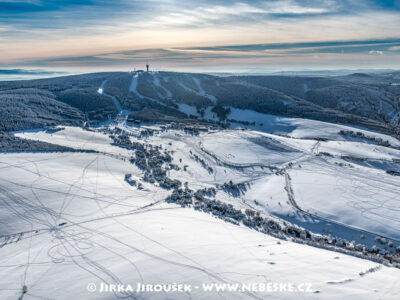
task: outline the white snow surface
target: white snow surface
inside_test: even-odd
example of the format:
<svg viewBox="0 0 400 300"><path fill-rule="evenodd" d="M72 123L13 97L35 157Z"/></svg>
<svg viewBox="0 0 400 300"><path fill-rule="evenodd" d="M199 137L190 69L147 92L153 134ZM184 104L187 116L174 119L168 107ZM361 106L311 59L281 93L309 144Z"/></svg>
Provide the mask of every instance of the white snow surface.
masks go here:
<svg viewBox="0 0 400 300"><path fill-rule="evenodd" d="M358 258L275 238L244 227L228 223L207 214L163 202L171 192L142 180L142 171L129 161L134 151L111 145L112 139L102 131L90 131L74 127L65 128L52 134L44 130L17 132L15 136L98 152L26 153L0 153L0 242L0 299L33 299L38 298L61 299L113 299L121 296L144 299L291 299L295 298L318 299L396 299L400 297L399 270ZM246 190L238 196L219 189L215 198L241 209L250 208L275 218L283 218L302 226L312 226L326 232L349 234L359 243L360 233L345 233L352 228L399 240L400 177L385 173L386 166L397 167L393 161L400 158L400 150L354 141L347 141L337 133L351 127L301 119L287 118L233 110L229 118L256 121L258 130L218 130L205 132L195 137L177 129L163 131L156 125L147 127L157 131L151 137L139 138L141 128L128 126L123 122L111 125L127 133L133 141L158 145L173 152L173 162L181 169L168 171L169 177L185 182L193 189L211 187L231 181L246 184ZM87 284L102 282L120 284L152 284L185 283L200 287L202 283L311 283L313 293L298 292L205 292L200 288L188 293L157 293L151 292L136 294L87 292ZM310 217L299 217L296 206L288 200L288 191L292 191L297 206L310 213ZM124 179L127 173L144 186L142 190L128 184ZM383 134L364 130L370 136L380 137L395 144L397 140ZM351 161L341 156L354 156L365 161ZM315 137L326 137L331 141L317 141ZM21 294L25 284L28 293Z"/></svg>
<svg viewBox="0 0 400 300"><path fill-rule="evenodd" d="M339 134L340 130L358 131L375 138L382 138L383 140L387 140L394 146L400 147L400 141L390 136L380 133L356 127L307 119L284 117L261 113L251 110L246 110L230 107L231 111L227 118L240 121L255 122L255 125L244 126L244 125L237 123L232 123L232 128L244 127L254 130L277 134L287 135L296 138L312 138L316 137L337 140L344 140Z"/></svg>
<svg viewBox="0 0 400 300"><path fill-rule="evenodd" d="M127 297L145 299L218 299L222 297L230 299L292 299L296 297L311 299L331 299L339 297L357 299L397 299L400 292L398 284L399 270L349 256L276 239L245 228L232 225L189 209L161 205L146 209L138 210L126 215L109 217L107 209L104 210L104 218L89 217L89 222L72 224L36 235L26 235L22 240L2 248L0 261L2 277L0 295L2 299L15 299L19 297L22 284L27 286L28 292L23 299L33 299L40 297L55 299L114 299L118 297ZM93 283L99 287L101 282L120 284L130 284L135 288L137 283L152 284L184 283L199 286L204 283L291 283L296 285L306 283L311 285L312 293L290 292L269 293L265 292L206 292L195 288L189 293L103 293L86 291L88 284Z"/></svg>
<svg viewBox="0 0 400 300"><path fill-rule="evenodd" d="M394 238L400 240L400 203L399 199L400 187L398 176L392 176L374 169L358 166L352 168L335 166L322 160L320 161L306 162L301 164L301 168L295 167L289 172L292 179L292 184L297 204L304 209L333 220Z"/></svg>
<svg viewBox="0 0 400 300"><path fill-rule="evenodd" d="M179 131L165 131L147 138L146 142L174 151L173 160L182 170L169 172L170 177L182 181L187 181L192 188L208 187L230 181L249 183L248 191L239 197L232 197L224 192L219 192L219 197L223 200L231 203L240 208L253 207L248 203L265 203L275 192L260 194L259 189L263 190L263 184L255 184L260 181L267 185L276 175L274 170L284 168L292 178L292 189L297 203L303 210L313 212L334 221L395 239L400 239L398 228L400 218L397 212L400 207L397 197L400 193L400 177L387 174L381 165L388 164L394 169L397 163L392 163L392 159L400 159L400 151L391 148L351 141L319 141L307 139L300 139L247 130L226 130L205 133L198 136L191 136ZM73 127L65 127L65 129L52 134L41 131L31 131L15 134L18 136L86 150L95 150L115 158L129 159L133 152L110 144L112 140L101 132L88 131ZM288 213L287 202L273 196L268 207L258 208L269 213L277 212L278 204L280 213ZM342 160L341 156L360 158L379 166L363 165L356 161ZM195 153L212 170L212 174L198 161L193 158ZM136 128L123 127L125 131L137 135ZM318 153L329 153L333 157L326 157ZM284 176L279 174L281 183ZM286 192L283 187L280 194ZM386 225L387 220L393 221Z"/></svg>

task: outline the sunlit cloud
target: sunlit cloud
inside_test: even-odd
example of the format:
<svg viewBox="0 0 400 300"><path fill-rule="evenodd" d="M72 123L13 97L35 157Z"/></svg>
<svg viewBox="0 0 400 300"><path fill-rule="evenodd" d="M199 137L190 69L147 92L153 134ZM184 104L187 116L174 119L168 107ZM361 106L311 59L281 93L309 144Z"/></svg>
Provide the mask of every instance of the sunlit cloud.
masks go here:
<svg viewBox="0 0 400 300"><path fill-rule="evenodd" d="M384 52L379 50L371 50L370 49L369 54L376 55L384 55Z"/></svg>
<svg viewBox="0 0 400 300"><path fill-rule="evenodd" d="M236 45L209 47L165 48L119 51L86 56L62 57L48 58L34 61L34 63L54 68L63 67L76 68L82 66L89 68L95 68L129 70L136 68L143 68L144 62L150 62L153 69L164 70L189 70L202 72L212 70L227 71L238 70L247 71L251 69L259 70L302 69L323 69L328 67L343 68L356 68L362 66L366 68L376 68L380 66L393 67L393 61L399 61L400 54L393 51L386 54L387 49L394 47L400 47L400 40L394 40L368 41L328 42L265 44Z"/></svg>
<svg viewBox="0 0 400 300"><path fill-rule="evenodd" d="M186 9L179 11L170 13L166 15L161 15L148 24L154 26L160 25L169 26L189 26L217 24L230 24L235 22L250 23L253 21L259 21L269 15L284 15L288 16L293 15L312 14L321 14L334 11L332 6L327 7L309 6L305 6L292 0L282 0L269 2L265 1L260 5L251 5L247 3L238 2L226 5L208 5L196 7L195 9Z"/></svg>
<svg viewBox="0 0 400 300"><path fill-rule="evenodd" d="M336 10L332 2L325 2L323 1L319 3L325 4L329 4L324 7L319 6L318 2L311 3L314 5L305 5L300 2L298 2L291 0L287 0L285 1L267 2L264 4L265 8L264 12L272 14L296 14L294 15L303 14L320 14L330 12Z"/></svg>
<svg viewBox="0 0 400 300"><path fill-rule="evenodd" d="M336 60L336 65L346 67L349 63L375 66L386 64L386 59L392 59L392 67L400 67L400 63L397 59L400 35L400 9L393 1L313 0L302 1L290 0L240 0L236 1L216 0L176 0L172 1L156 0L143 1L135 0L125 0L105 1L101 0L31 1L0 1L0 67L31 66L65 66L103 68L128 68L145 60L149 60L161 67L173 68L183 66L189 69L198 65L211 66L257 65L265 67L291 64L306 67L330 67L332 61Z"/></svg>

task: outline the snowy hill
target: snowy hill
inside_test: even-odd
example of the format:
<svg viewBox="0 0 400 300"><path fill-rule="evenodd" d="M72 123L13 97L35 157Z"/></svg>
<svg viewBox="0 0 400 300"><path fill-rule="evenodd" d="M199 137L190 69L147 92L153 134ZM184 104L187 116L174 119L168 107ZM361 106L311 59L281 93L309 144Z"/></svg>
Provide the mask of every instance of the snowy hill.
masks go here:
<svg viewBox="0 0 400 300"><path fill-rule="evenodd" d="M165 72L138 72L98 73L36 80L0 82L0 102L2 106L0 113L12 112L1 116L8 121L0 124L3 131L25 129L58 124L75 124L90 120L105 120L116 115L119 109L115 101L106 95L114 96L123 108L132 112L131 118L147 121L197 119L234 122L236 119L228 113L235 109L253 110L260 113L299 117L317 120L358 125L391 133L398 134L400 110L398 99L400 94L398 73L360 74L332 77L274 76L232 76L222 77L200 74ZM52 113L52 118L46 118L46 112L41 110L47 101L49 105L60 107ZM11 109L12 101L23 102L27 105ZM17 119L20 115L28 117L24 122ZM99 86L104 93L99 93ZM40 96L41 102L37 100Z"/></svg>
<svg viewBox="0 0 400 300"><path fill-rule="evenodd" d="M113 299L122 297L137 299L291 299L295 298L318 299L398 299L400 292L398 281L400 273L400 143L395 132L396 119L389 125L389 91L382 100L380 111L385 117L371 115L377 100L365 100L365 109L339 111L334 105L338 90L349 98L348 88L339 88L345 81L354 96L362 85L368 85L362 92L369 96L389 88L396 75L349 76L330 78L252 77L216 77L199 74L133 72L129 73L105 73L17 83L0 83L0 90L7 91L35 88L49 96L36 102L34 94L15 101L24 103L18 113L34 111L38 121L12 123L13 114L4 119L0 160L0 299ZM126 289L131 284L136 290L137 284L187 284L191 291L139 291ZM49 102L58 104L59 111L46 121L44 108ZM282 283L287 289L273 290L259 288ZM330 105L311 100L318 92ZM126 288L101 291L104 284ZM205 285L218 284L218 289L206 290Z"/></svg>

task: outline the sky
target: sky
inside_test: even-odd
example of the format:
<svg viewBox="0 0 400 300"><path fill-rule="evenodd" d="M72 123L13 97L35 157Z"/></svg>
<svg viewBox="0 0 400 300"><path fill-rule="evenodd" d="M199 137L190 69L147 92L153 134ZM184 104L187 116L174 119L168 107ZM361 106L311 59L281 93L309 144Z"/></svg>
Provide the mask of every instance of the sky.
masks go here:
<svg viewBox="0 0 400 300"><path fill-rule="evenodd" d="M207 72L268 72L298 70L365 69L400 69L400 0L262 0L112 0L0 0L0 68L90 71L95 70L124 70L143 69L147 62L153 70L165 70Z"/></svg>

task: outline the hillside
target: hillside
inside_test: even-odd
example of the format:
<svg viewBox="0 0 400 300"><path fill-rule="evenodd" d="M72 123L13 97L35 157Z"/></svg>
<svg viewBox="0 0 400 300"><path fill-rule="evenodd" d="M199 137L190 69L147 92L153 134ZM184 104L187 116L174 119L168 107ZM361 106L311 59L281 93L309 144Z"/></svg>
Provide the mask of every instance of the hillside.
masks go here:
<svg viewBox="0 0 400 300"><path fill-rule="evenodd" d="M233 120L229 115L229 110L233 108L252 110L262 113L305 118L358 125L397 134L399 129L400 116L399 103L400 99L399 74L357 74L333 77L249 76L240 76L218 77L212 75L165 72L139 72L130 73L100 73L26 81L0 82L0 95L2 120L1 131L35 128L58 124L81 124L85 121L103 121L116 115L119 108L110 96L115 97L123 109L132 112L132 118L146 121L196 119L219 121ZM103 93L98 93L100 86Z"/></svg>
<svg viewBox="0 0 400 300"><path fill-rule="evenodd" d="M0 284L2 298L16 298L24 285L31 294L46 298L69 299L85 295L85 299L106 299L124 297L151 299L164 299L165 294L152 292L138 293L129 291L99 292L101 283L132 285L136 288L137 283L152 284L186 283L194 288L189 293L169 293L169 298L180 299L202 298L215 299L221 296L238 299L291 299L293 293L256 290L203 291L202 284L244 284L289 283L294 285L307 284L310 290L295 290L296 295L312 299L330 299L337 297L362 299L373 293L377 298L396 299L400 291L397 284L400 270L399 201L399 178L400 142L392 137L371 131L318 121L274 116L235 109L232 114L265 122L261 130L223 129L213 126L172 122L155 125L133 125L123 120L123 113L112 121L92 128L60 127L55 130L30 130L16 133L15 137L28 142L52 143L60 146L59 153L4 153L0 155L0 249L3 280ZM91 282L97 287L97 291L87 290ZM52 284L55 277L58 285Z"/></svg>
<svg viewBox="0 0 400 300"><path fill-rule="evenodd" d="M398 299L400 268L400 141L395 131L398 126L395 104L398 91L396 74L375 75L359 74L333 78L265 76L218 77L200 74L134 72L130 73L104 73L20 82L0 82L2 129L0 133L0 267L0 299L111 299L122 298L145 299L290 299L294 297L310 299L366 299ZM137 285L153 285L187 284L190 291L137 291ZM283 285L283 290L267 290L273 284ZM103 290L104 285L126 288Z"/></svg>

